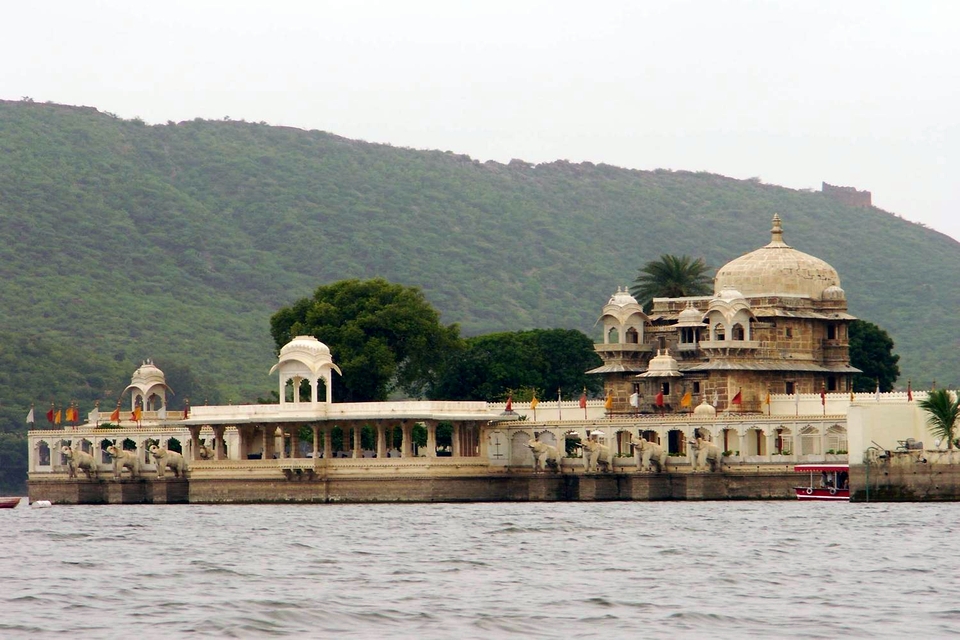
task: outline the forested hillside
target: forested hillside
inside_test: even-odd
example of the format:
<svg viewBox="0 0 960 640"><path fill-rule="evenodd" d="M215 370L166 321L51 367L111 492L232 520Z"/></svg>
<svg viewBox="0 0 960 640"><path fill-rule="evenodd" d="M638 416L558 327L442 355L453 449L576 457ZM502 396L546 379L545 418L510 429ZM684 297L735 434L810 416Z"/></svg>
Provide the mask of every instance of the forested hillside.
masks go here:
<svg viewBox="0 0 960 640"><path fill-rule="evenodd" d="M666 253L702 256L714 267L768 242L771 215L780 212L788 244L829 261L840 273L852 313L881 325L895 339L903 373L915 386L960 383L956 359L957 334L949 324L960 306L960 290L948 284L960 268L960 245L950 238L881 210L848 208L819 194L701 173L623 170L612 166L558 162L543 165L482 163L449 152L412 150L348 140L327 133L231 121L196 121L149 126L86 108L0 101L0 429L20 430L30 403L81 401L82 414L100 397L110 406L141 359L152 358L173 377L174 402L247 402L276 385L267 373L274 360L268 317L280 307L311 294L316 286L342 279L379 277L421 287L447 323L460 322L465 335L532 328L577 328L591 333L600 309L617 286L630 284L642 263Z"/></svg>

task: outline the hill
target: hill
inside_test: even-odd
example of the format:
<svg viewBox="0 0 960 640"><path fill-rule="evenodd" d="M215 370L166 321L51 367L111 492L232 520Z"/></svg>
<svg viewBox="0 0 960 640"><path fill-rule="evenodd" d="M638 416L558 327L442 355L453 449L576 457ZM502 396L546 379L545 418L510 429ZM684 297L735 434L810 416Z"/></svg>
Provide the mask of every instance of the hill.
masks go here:
<svg viewBox="0 0 960 640"><path fill-rule="evenodd" d="M611 166L559 161L547 164L481 162L449 152L415 150L349 140L328 133L231 121L193 121L150 126L87 108L25 102L0 102L0 359L12 368L0 373L0 428L21 429L28 404L81 400L84 413L99 396L110 406L141 359L152 358L173 377L174 407L187 395L194 402L246 402L268 393L276 383L266 374L275 359L267 320L276 309L311 293L316 286L345 278L379 277L422 288L447 322L461 322L464 335L535 328L578 328L591 334L600 308L617 286L631 283L642 263L665 253L703 256L714 268L767 242L772 212L782 215L788 243L837 267L853 314L881 325L894 338L903 373L918 386L960 383L960 366L941 355L956 350L959 338L948 322L960 307L960 292L944 283L960 269L960 245L948 237L875 208L851 208L820 194L702 173L627 170ZM24 350L32 344L36 353L57 358L42 363Z"/></svg>

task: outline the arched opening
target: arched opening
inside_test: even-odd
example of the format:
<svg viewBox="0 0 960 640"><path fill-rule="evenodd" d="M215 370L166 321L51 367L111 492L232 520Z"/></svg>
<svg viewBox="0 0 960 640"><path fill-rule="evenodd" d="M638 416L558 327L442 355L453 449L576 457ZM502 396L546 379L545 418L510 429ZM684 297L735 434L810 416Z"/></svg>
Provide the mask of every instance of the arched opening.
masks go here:
<svg viewBox="0 0 960 640"><path fill-rule="evenodd" d="M93 447L91 442L85 438L79 441L78 445L78 449L83 452L88 454L92 454Z"/></svg>
<svg viewBox="0 0 960 640"><path fill-rule="evenodd" d="M638 433L640 438L647 440L649 442L657 444L661 444L661 439L659 433L655 431L651 430L639 430Z"/></svg>
<svg viewBox="0 0 960 640"><path fill-rule="evenodd" d="M845 428L836 424L827 429L827 449L826 453L841 454L845 454L848 452L847 437L847 432Z"/></svg>
<svg viewBox="0 0 960 640"><path fill-rule="evenodd" d="M101 440L99 445L100 453L100 464L108 464L112 462L112 457L107 450L108 446L114 445L112 441L108 439Z"/></svg>
<svg viewBox="0 0 960 640"><path fill-rule="evenodd" d="M740 449L739 434L735 429L726 428L722 430L721 439L721 451L730 452L725 455L733 455L737 456L741 455Z"/></svg>
<svg viewBox="0 0 960 640"><path fill-rule="evenodd" d="M129 438L127 438L122 441L121 448L126 451L134 451L137 449L137 445L135 441Z"/></svg>
<svg viewBox="0 0 960 640"><path fill-rule="evenodd" d="M37 462L38 466L51 466L51 449L46 441L41 440L37 445Z"/></svg>
<svg viewBox="0 0 960 640"><path fill-rule="evenodd" d="M619 344L619 330L615 327L610 327L607 332L607 342L611 344Z"/></svg>
<svg viewBox="0 0 960 640"><path fill-rule="evenodd" d="M182 454L182 446L180 441L176 438L169 438L166 443L165 448L171 451L177 452Z"/></svg>
<svg viewBox="0 0 960 640"><path fill-rule="evenodd" d="M531 466L533 463L532 453L527 445L531 438L529 434L525 432L516 432L511 436L510 447L510 464L513 466Z"/></svg>
<svg viewBox="0 0 960 640"><path fill-rule="evenodd" d="M794 439L791 429L782 426L778 428L775 443L775 454L792 455L794 451Z"/></svg>
<svg viewBox="0 0 960 640"><path fill-rule="evenodd" d="M766 438L763 431L755 427L747 430L744 442L745 450L741 451L741 455L750 456L767 455L766 450Z"/></svg>
<svg viewBox="0 0 960 640"><path fill-rule="evenodd" d="M453 425L448 422L439 422L436 429L437 456L452 456L453 432ZM497 442L503 441L502 435ZM493 445L493 437L491 436L491 445ZM492 452L490 457L495 458Z"/></svg>
<svg viewBox="0 0 960 640"><path fill-rule="evenodd" d="M582 439L578 432L570 431L564 434L564 445L563 449L564 453L564 457L573 458L577 458L582 457L582 449L580 446Z"/></svg>
<svg viewBox="0 0 960 640"><path fill-rule="evenodd" d="M413 424L411 431L411 438L413 446L413 456L418 456L425 455L425 451L428 436L426 427L420 423Z"/></svg>
<svg viewBox="0 0 960 640"><path fill-rule="evenodd" d="M629 344L639 344L639 332L634 328L632 327L626 330L625 337L625 342Z"/></svg>
<svg viewBox="0 0 960 640"><path fill-rule="evenodd" d="M684 455L686 451L686 439L682 431L674 429L669 431L667 435L668 445L668 454L673 455Z"/></svg>
<svg viewBox="0 0 960 640"><path fill-rule="evenodd" d="M742 324L738 323L733 325L731 332L731 339L735 341L745 341L745 330Z"/></svg>
<svg viewBox="0 0 960 640"><path fill-rule="evenodd" d="M725 328L722 323L718 323L714 325L714 341L725 341Z"/></svg>
<svg viewBox="0 0 960 640"><path fill-rule="evenodd" d="M799 450L797 453L801 455L818 455L821 453L820 448L820 433L818 428L808 425L801 429L800 434Z"/></svg>
<svg viewBox="0 0 960 640"><path fill-rule="evenodd" d="M632 440L630 432L625 430L616 431L616 455L621 456L629 456L632 452L631 444Z"/></svg>
<svg viewBox="0 0 960 640"><path fill-rule="evenodd" d="M148 411L159 411L163 406L163 400L159 395L154 393L149 396L146 403L145 410Z"/></svg>

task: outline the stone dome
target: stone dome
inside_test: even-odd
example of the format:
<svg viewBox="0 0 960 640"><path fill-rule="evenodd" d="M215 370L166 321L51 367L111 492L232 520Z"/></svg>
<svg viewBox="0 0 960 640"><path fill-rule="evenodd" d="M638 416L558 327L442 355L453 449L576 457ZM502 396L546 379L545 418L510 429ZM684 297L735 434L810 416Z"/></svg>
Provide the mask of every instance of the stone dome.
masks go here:
<svg viewBox="0 0 960 640"><path fill-rule="evenodd" d="M281 356L294 352L306 353L317 356L324 355L330 356L330 349L323 343L319 341L316 337L308 335L301 335L294 338L280 349Z"/></svg>
<svg viewBox="0 0 960 640"><path fill-rule="evenodd" d="M704 399L694 410L694 414L698 416L716 416L716 409Z"/></svg>
<svg viewBox="0 0 960 640"><path fill-rule="evenodd" d="M607 304L611 304L623 307L631 304L636 305L638 304L637 300L630 294L627 287L618 287L617 292L613 294Z"/></svg>
<svg viewBox="0 0 960 640"><path fill-rule="evenodd" d="M824 289L822 296L822 300L845 300L845 293L843 289L838 286L831 286Z"/></svg>
<svg viewBox="0 0 960 640"><path fill-rule="evenodd" d="M678 316L677 326L703 326L703 314L689 302L688 306L682 310Z"/></svg>
<svg viewBox="0 0 960 640"><path fill-rule="evenodd" d="M658 378L681 377L677 360L667 353L658 349L657 355L650 360L647 371L638 375L637 377L644 378Z"/></svg>
<svg viewBox="0 0 960 640"><path fill-rule="evenodd" d="M773 218L772 237L769 244L729 262L718 270L715 280L715 290L718 296L728 287L736 290L747 296L776 295L804 296L816 300L821 300L826 289L841 286L837 271L825 261L792 248L783 242L783 232L779 215L775 214Z"/></svg>
<svg viewBox="0 0 960 640"><path fill-rule="evenodd" d="M136 386L144 388L153 384L165 384L165 375L159 368L155 366L151 359L141 363L141 366L136 369L131 378L131 386Z"/></svg>

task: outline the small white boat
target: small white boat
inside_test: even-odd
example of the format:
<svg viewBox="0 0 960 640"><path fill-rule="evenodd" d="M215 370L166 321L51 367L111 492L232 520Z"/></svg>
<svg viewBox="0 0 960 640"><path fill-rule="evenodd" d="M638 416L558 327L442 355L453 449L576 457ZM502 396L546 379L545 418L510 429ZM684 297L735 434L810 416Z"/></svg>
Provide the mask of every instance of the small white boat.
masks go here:
<svg viewBox="0 0 960 640"><path fill-rule="evenodd" d="M39 500L32 503L32 508L48 508L52 506L51 501L47 500Z"/></svg>

